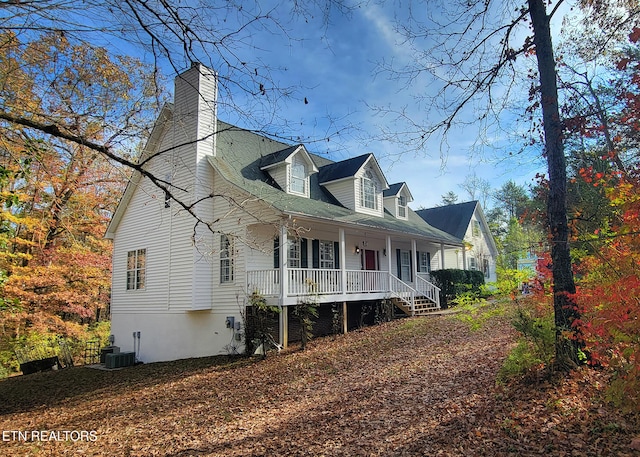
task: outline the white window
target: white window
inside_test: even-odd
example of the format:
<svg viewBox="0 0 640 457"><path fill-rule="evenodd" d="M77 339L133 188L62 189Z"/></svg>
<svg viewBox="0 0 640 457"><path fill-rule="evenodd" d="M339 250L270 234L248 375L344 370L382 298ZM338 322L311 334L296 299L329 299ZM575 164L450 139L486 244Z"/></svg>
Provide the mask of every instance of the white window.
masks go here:
<svg viewBox="0 0 640 457"><path fill-rule="evenodd" d="M419 252L419 272L424 273L426 273L430 271L430 267L429 263L430 257L428 252Z"/></svg>
<svg viewBox="0 0 640 457"><path fill-rule="evenodd" d="M334 269L335 265L334 252L334 243L331 241L322 241L322 239L319 243L319 265L321 269Z"/></svg>
<svg viewBox="0 0 640 457"><path fill-rule="evenodd" d="M301 244L300 239L289 239L288 262L288 266L292 268L301 268Z"/></svg>
<svg viewBox="0 0 640 457"><path fill-rule="evenodd" d="M145 285L146 267L146 249L138 249L140 250L129 251L127 254L127 273L126 290L133 290L144 289Z"/></svg>
<svg viewBox="0 0 640 457"><path fill-rule="evenodd" d="M487 259L483 259L483 270L485 278L489 278L490 276L490 271L489 260Z"/></svg>
<svg viewBox="0 0 640 457"><path fill-rule="evenodd" d="M477 270L477 263L475 258L474 257L470 257L469 260L468 265L469 263L469 270Z"/></svg>
<svg viewBox="0 0 640 457"><path fill-rule="evenodd" d="M291 166L290 189L293 192L302 194L306 194L306 179L307 173L306 166L304 162L301 158L296 156L293 161Z"/></svg>
<svg viewBox="0 0 640 457"><path fill-rule="evenodd" d="M406 197L401 195L398 200L398 217L400 217L405 218L407 214L407 202Z"/></svg>
<svg viewBox="0 0 640 457"><path fill-rule="evenodd" d="M232 282L234 273L233 268L233 247L231 241L227 235L222 234L220 240L220 282L223 283Z"/></svg>
<svg viewBox="0 0 640 457"><path fill-rule="evenodd" d="M480 235L480 225L478 221L477 220L473 220L472 223L472 236L477 237L481 236Z"/></svg>
<svg viewBox="0 0 640 457"><path fill-rule="evenodd" d="M404 281L411 281L411 255L410 251L402 250L400 252L400 269L399 273L400 275L400 279Z"/></svg>
<svg viewBox="0 0 640 457"><path fill-rule="evenodd" d="M373 209L377 209L378 200L377 195L378 194L377 185L375 178L371 170L367 170L364 175L361 179L361 206L365 208Z"/></svg>

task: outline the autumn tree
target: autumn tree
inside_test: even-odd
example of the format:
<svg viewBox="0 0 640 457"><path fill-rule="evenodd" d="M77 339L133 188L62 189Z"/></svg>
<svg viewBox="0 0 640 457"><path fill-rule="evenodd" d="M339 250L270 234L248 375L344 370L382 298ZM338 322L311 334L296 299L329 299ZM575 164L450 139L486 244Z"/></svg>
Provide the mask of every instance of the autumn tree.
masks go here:
<svg viewBox="0 0 640 457"><path fill-rule="evenodd" d="M540 153L547 162L548 195L546 213L550 240L553 277L553 305L556 329L556 369L567 369L578 364L578 345L572 336L573 322L579 317L572 297L575 291L569 244L569 229L567 215L567 177L564 144L564 126L560 111L557 68L552 39L552 20L557 20L564 2L549 3L542 0L529 0L525 2L513 2L507 7L501 2L455 2L440 8L411 9L409 16L398 23L397 31L405 37L405 44L414 54L409 64L400 68L385 64L382 68L410 83L432 77L433 84L423 84L437 93L432 98L425 94L418 96L422 107L425 103L443 116L436 122L422 121L418 115L411 117L405 110L396 112L398 121L409 121L409 126L403 129L404 142L417 149L425 148L431 137L437 134L445 135L458 125L468 126L474 121L480 130L502 132L497 118L505 110L510 99L522 92L523 83L530 83L530 113L533 126L537 124L533 118L540 114L542 149ZM604 14L599 23L609 22L604 30L617 31L615 27L635 16L623 8L616 10L617 16ZM601 13L613 12L606 2L585 3L584 8L595 8ZM519 62L533 60L532 72L528 72ZM390 118L393 110L383 110ZM386 130L387 137L394 133Z"/></svg>
<svg viewBox="0 0 640 457"><path fill-rule="evenodd" d="M3 301L13 305L0 311L0 326L3 344L19 343L33 334L66 336L76 338L85 336L85 325L108 317L111 245L103 238L106 225L126 182L129 171L85 145L29 128L0 122L0 198L3 204L0 214L0 270L4 279L1 285ZM147 125L157 108L156 88L147 68L134 59L113 59L105 50L75 45L58 33L42 35L40 41L23 43L16 34L8 32L0 35L0 90L4 103L14 115L33 118L36 112L43 119L67 125L67 134L85 138L89 141L101 141L112 133L105 126L121 120L123 125Z"/></svg>

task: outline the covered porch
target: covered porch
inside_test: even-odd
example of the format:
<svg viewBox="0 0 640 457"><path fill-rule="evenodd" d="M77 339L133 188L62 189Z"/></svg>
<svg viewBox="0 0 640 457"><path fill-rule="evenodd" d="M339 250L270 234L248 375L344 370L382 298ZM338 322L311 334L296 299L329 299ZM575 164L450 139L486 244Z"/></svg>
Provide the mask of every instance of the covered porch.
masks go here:
<svg viewBox="0 0 640 457"><path fill-rule="evenodd" d="M271 232L273 247L271 252L257 252L247 261L246 282L248 293L257 292L266 298L269 303L282 307L281 338L286 332L287 308L309 299L318 304L341 303L345 311L349 302L380 300L391 300L408 315L420 315L440 308L439 288L430 281L432 261L440 268L445 268L440 259L445 259L445 250L458 249L465 255L463 246L419 236L408 236L401 233L370 231L357 227L339 227L316 223L304 230L292 230L291 224L282 224L276 236ZM270 261L272 268L255 268Z"/></svg>

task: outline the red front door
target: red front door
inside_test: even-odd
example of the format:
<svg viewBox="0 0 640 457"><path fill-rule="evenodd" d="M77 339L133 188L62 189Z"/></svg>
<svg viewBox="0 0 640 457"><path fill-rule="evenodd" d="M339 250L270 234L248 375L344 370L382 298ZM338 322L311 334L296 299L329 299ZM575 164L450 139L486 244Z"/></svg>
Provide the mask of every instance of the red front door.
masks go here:
<svg viewBox="0 0 640 457"><path fill-rule="evenodd" d="M365 255L365 270L376 270L376 251L370 250L366 250L364 251Z"/></svg>

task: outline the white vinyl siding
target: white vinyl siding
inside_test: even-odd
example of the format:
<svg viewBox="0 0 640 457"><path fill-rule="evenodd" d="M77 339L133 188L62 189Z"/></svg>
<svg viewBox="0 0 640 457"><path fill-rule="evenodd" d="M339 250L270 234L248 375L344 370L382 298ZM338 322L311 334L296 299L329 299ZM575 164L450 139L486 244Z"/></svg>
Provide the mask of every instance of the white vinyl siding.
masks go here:
<svg viewBox="0 0 640 457"><path fill-rule="evenodd" d="M356 209L356 190L359 196L359 188L355 185L360 181L352 179L347 179L339 182L331 183L325 186L328 191L344 206L355 211Z"/></svg>

